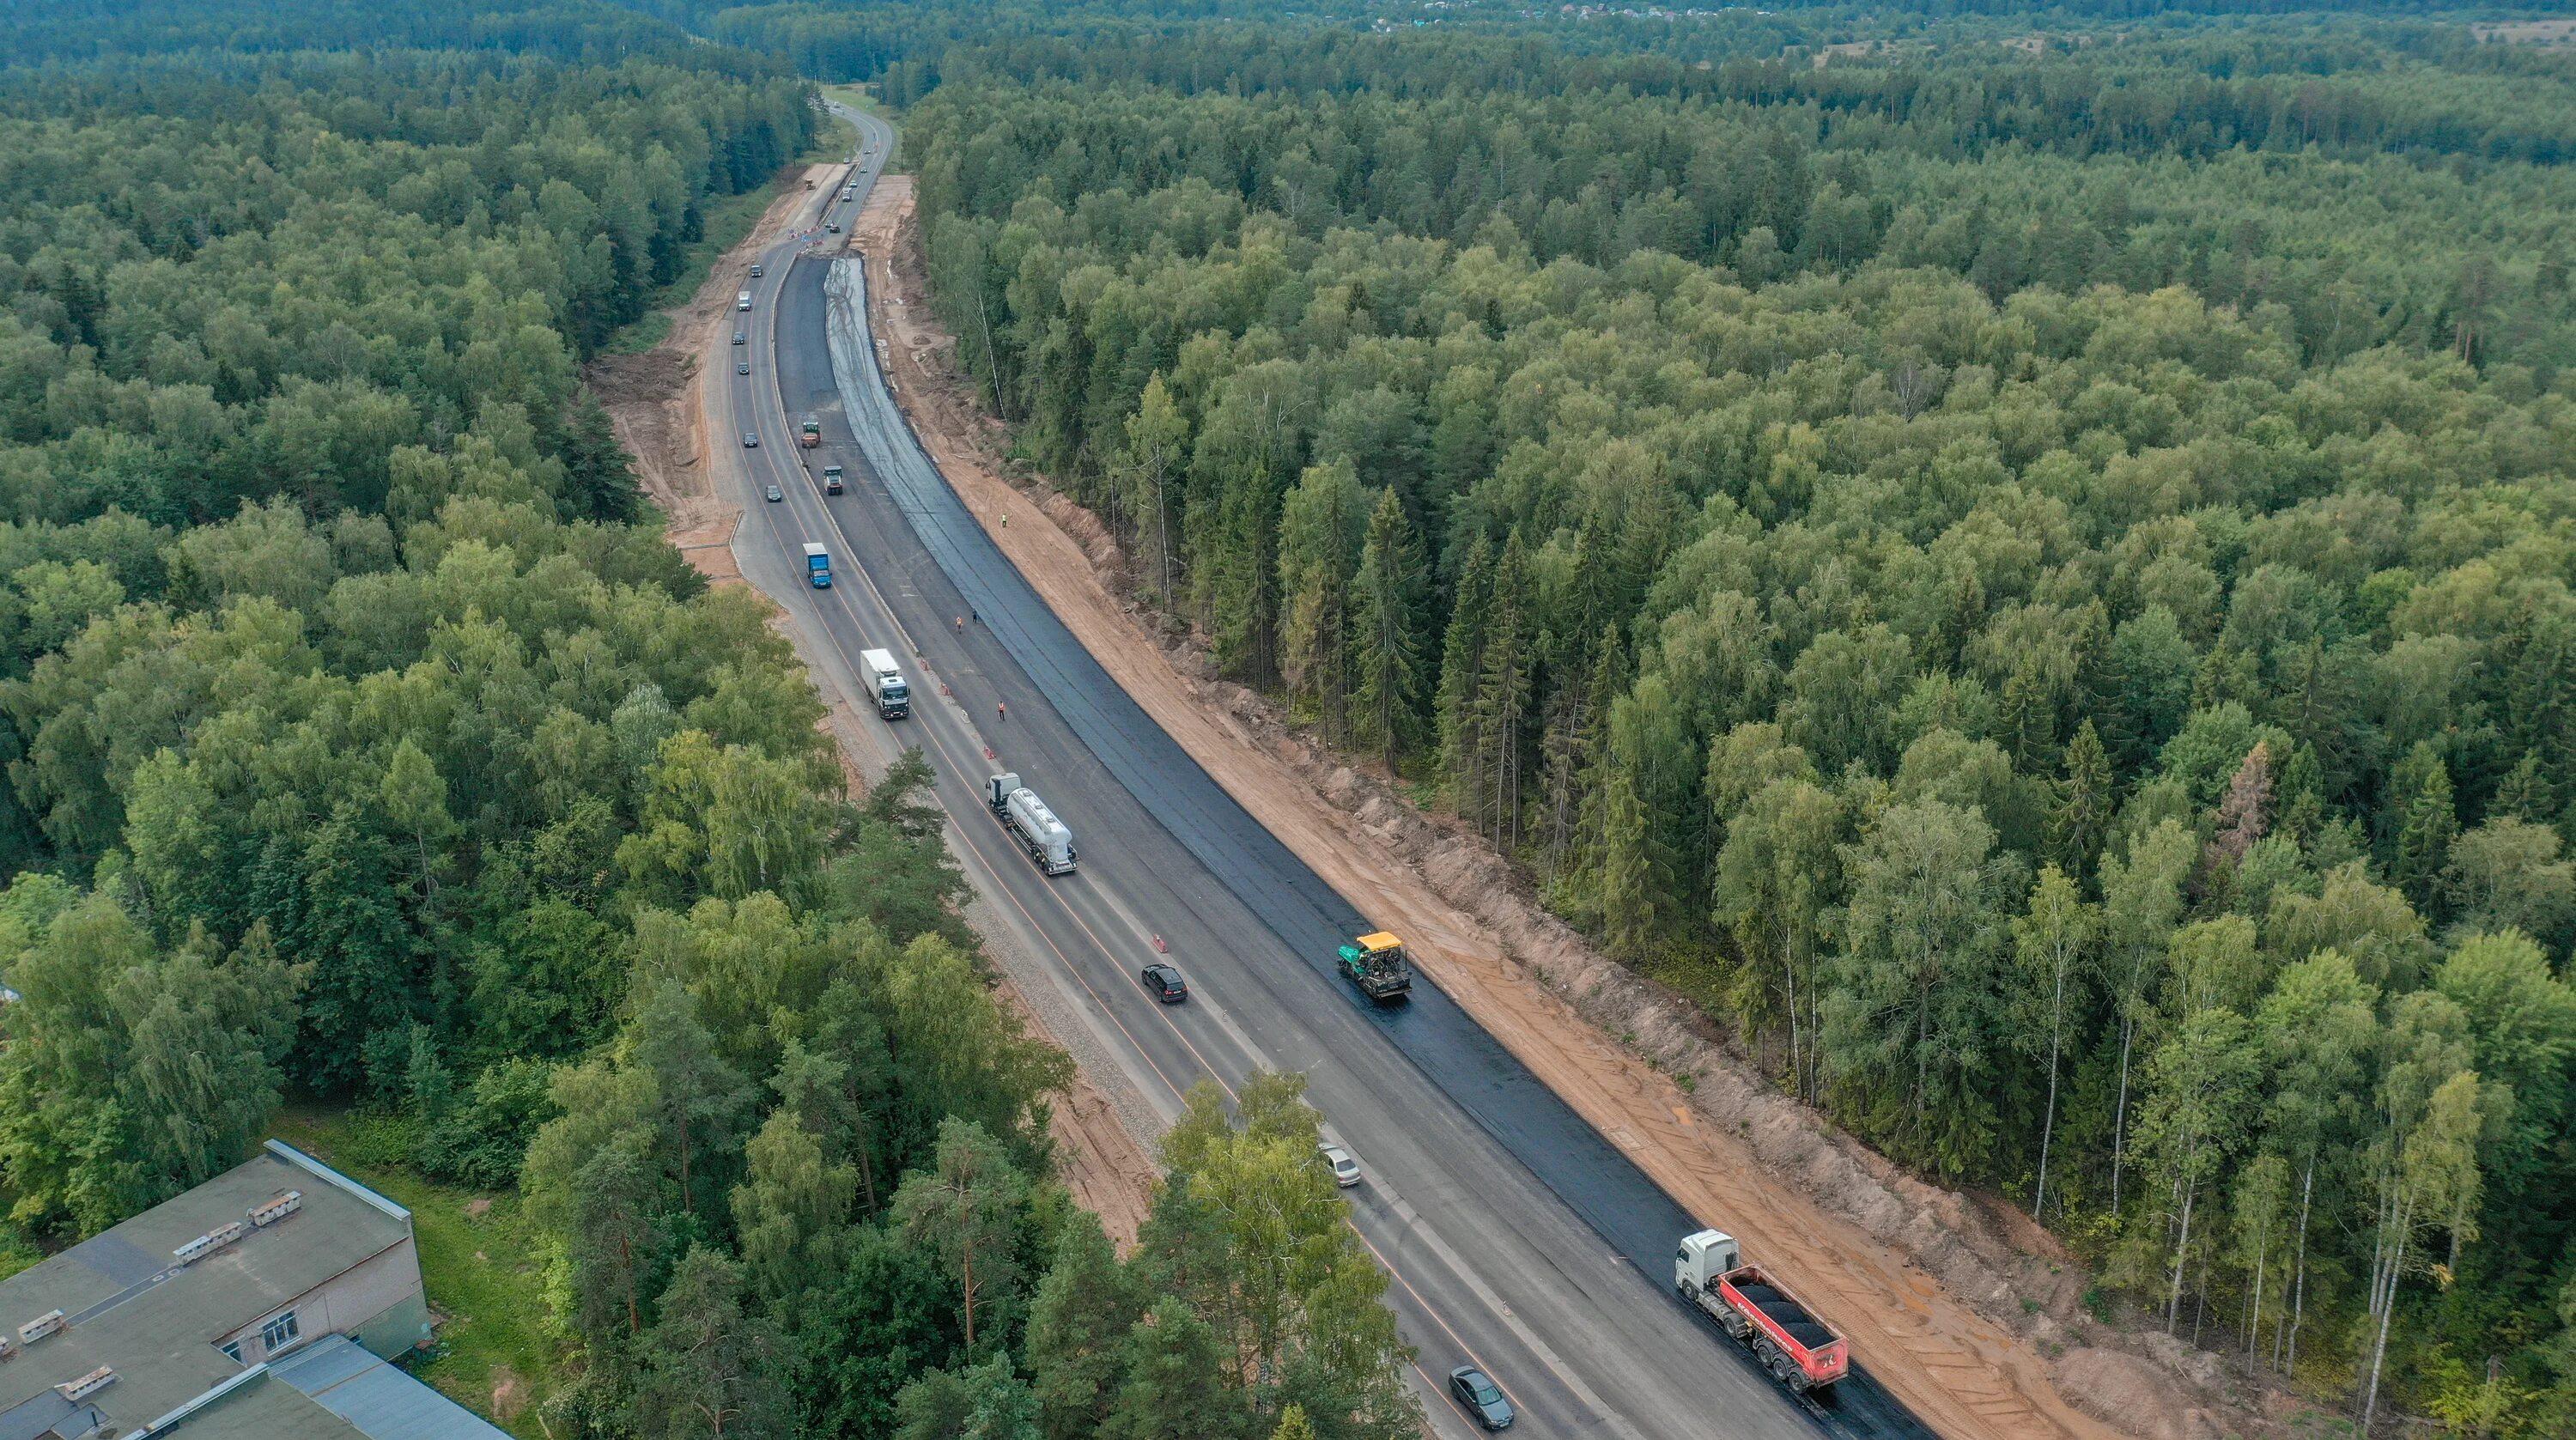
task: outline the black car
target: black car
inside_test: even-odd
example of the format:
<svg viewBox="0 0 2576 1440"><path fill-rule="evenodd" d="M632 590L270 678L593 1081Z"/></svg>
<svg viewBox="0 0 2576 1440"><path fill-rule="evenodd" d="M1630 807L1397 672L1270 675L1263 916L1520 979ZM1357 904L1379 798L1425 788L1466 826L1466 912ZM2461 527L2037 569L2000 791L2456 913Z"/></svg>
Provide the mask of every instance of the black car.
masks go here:
<svg viewBox="0 0 2576 1440"><path fill-rule="evenodd" d="M1186 982L1176 967L1165 963L1154 963L1143 968L1141 978L1145 987L1164 1003L1178 1003L1187 999L1188 993Z"/></svg>
<svg viewBox="0 0 2576 1440"><path fill-rule="evenodd" d="M757 448L759 443L757 435L750 432L745 432L743 439L744 448Z"/></svg>
<svg viewBox="0 0 2576 1440"><path fill-rule="evenodd" d="M765 498L767 502L775 503L783 500L783 492L777 484L771 484L766 487Z"/></svg>
<svg viewBox="0 0 2576 1440"><path fill-rule="evenodd" d="M1493 1381L1475 1366L1460 1366L1449 1373L1450 1388L1455 1398L1485 1430L1497 1431L1510 1427L1515 1417L1513 1408Z"/></svg>
<svg viewBox="0 0 2576 1440"><path fill-rule="evenodd" d="M750 367L747 361L741 361L737 363L737 375L748 376L750 373Z"/></svg>

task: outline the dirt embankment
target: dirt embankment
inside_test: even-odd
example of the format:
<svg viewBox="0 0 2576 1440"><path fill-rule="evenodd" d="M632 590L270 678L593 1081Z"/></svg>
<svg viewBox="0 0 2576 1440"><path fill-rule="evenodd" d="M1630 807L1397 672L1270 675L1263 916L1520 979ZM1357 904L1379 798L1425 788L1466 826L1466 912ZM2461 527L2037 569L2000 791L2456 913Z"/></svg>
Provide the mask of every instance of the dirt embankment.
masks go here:
<svg viewBox="0 0 2576 1440"><path fill-rule="evenodd" d="M1237 800L1324 878L1411 941L1427 974L1696 1216L1745 1237L1749 1250L1784 1265L1850 1336L1856 1356L1927 1423L1952 1440L2051 1440L2129 1435L2146 1440L2208 1440L2269 1429L2215 1358L2159 1336L2114 1335L2081 1312L2085 1277L2045 1233L2005 1207L1918 1182L1779 1093L1727 1052L1691 1007L1605 958L1538 906L1491 848L1424 815L1380 782L1286 728L1276 708L1243 687L1214 680L1196 647L1164 642L1158 620L1121 594L1123 557L1099 520L1000 459L1001 429L953 365L954 343L930 316L909 186L887 176L853 229L870 262L870 306L908 415L968 507L1093 654Z"/></svg>

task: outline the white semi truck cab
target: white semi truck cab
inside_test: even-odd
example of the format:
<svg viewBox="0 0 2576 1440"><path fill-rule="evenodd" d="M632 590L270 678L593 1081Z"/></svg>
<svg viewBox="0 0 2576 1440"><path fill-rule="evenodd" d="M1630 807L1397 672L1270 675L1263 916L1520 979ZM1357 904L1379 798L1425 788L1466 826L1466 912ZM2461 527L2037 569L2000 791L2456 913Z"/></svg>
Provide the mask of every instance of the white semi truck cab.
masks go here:
<svg viewBox="0 0 2576 1440"><path fill-rule="evenodd" d="M881 718L890 720L908 717L908 685L892 653L883 649L867 649L860 654L860 670Z"/></svg>

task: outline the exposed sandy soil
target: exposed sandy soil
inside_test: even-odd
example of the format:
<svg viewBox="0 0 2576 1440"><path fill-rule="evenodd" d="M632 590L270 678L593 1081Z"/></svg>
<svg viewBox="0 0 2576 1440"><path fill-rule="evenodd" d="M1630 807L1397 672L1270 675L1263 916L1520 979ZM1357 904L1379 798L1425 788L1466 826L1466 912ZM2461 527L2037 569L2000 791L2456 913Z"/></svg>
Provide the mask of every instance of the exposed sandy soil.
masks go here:
<svg viewBox="0 0 2576 1440"><path fill-rule="evenodd" d="M917 431L967 504L1017 566L1101 662L1231 794L1321 876L1411 942L1423 971L1698 1218L1744 1237L1748 1250L1796 1275L1806 1297L1847 1332L1856 1356L1927 1423L1953 1440L2102 1440L2119 1435L2172 1440L2266 1431L2212 1357L2157 1337L2114 1337L2080 1313L2084 1277L2044 1233L2008 1210L1916 1181L1779 1093L1726 1052L1690 1007L1604 958L1531 902L1499 857L1283 727L1274 708L1241 686L1211 680L1197 651L1158 640L1151 617L1115 591L1123 559L1099 521L1024 473L1025 490L1005 479L1000 430L950 363L953 345L928 312L909 183L889 175L853 228L870 264L872 322L890 342L890 367Z"/></svg>

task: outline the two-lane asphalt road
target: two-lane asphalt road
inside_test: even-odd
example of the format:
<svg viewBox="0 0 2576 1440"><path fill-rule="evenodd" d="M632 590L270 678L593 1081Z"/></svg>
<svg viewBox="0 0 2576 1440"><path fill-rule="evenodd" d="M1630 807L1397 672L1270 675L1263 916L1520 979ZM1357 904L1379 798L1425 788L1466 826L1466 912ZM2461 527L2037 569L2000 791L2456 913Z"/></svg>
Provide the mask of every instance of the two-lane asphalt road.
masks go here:
<svg viewBox="0 0 2576 1440"><path fill-rule="evenodd" d="M1440 1381L1451 1366L1475 1362L1504 1385L1531 1434L1669 1438L1925 1434L1861 1375L1834 1406L1806 1411L1671 1294L1668 1256L1695 1222L1427 982L1400 1006L1370 1005L1331 970L1332 946L1370 925L1266 834L1104 675L1007 562L920 452L883 384L853 291L858 261L801 257L794 236L766 251L742 348L718 346L724 377L707 400L720 429L760 438L718 474L746 506L734 548L748 578L797 614L819 673L889 745L919 745L934 765L954 844L973 881L1137 1094L1167 1117L1202 1076L1231 1087L1256 1068L1302 1070L1333 1135L1358 1155L1366 1179L1349 1193L1354 1227L1392 1277L1388 1300L1421 1357L1416 1378L1440 1434L1473 1433ZM980 803L984 775L1015 770L1075 829L1082 859L1075 875L1042 876ZM881 121L836 107L864 136L842 202L838 185L819 189L812 222L849 224L893 146ZM858 651L876 646L905 657L915 698L910 720L878 722L854 671ZM1138 969L1166 956L1189 975L1191 1000L1164 1007L1142 989ZM836 584L819 592L804 584L804 544L829 547ZM824 463L844 465L849 493L826 498L818 480ZM818 451L796 448L797 420L812 414L823 432Z"/></svg>

